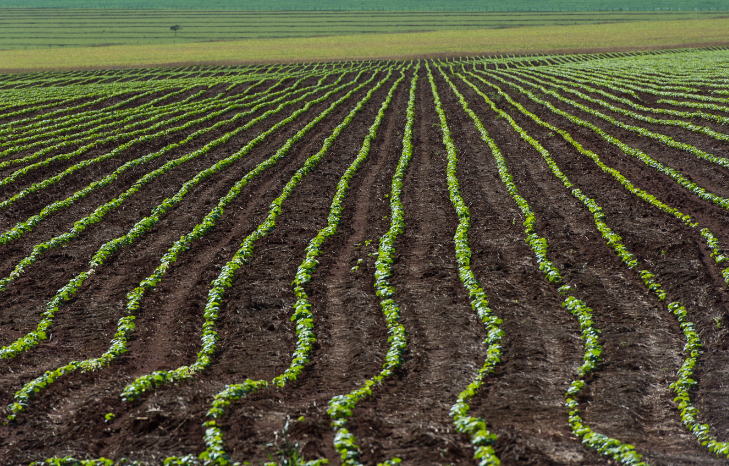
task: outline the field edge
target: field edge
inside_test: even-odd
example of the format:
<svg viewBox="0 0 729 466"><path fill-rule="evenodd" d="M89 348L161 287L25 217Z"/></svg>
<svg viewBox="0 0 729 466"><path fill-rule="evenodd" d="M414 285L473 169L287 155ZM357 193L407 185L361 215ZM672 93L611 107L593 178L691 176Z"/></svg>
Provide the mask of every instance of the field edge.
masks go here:
<svg viewBox="0 0 729 466"><path fill-rule="evenodd" d="M285 39L256 39L239 41L200 42L180 44L136 45L0 51L0 73L8 73L60 70L172 66L301 63L320 61L437 58L476 55L551 53L555 54L619 52L701 47L729 45L729 18L703 20L680 20L590 25L536 27L525 28L356 35Z"/></svg>

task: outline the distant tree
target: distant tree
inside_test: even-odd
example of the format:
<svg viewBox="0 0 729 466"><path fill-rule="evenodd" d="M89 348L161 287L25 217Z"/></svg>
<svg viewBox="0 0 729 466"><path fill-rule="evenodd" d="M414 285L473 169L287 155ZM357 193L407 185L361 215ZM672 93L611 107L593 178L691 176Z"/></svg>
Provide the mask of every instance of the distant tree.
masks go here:
<svg viewBox="0 0 729 466"><path fill-rule="evenodd" d="M170 27L170 31L171 30L175 33L175 37L178 30L181 29L181 26L178 24Z"/></svg>

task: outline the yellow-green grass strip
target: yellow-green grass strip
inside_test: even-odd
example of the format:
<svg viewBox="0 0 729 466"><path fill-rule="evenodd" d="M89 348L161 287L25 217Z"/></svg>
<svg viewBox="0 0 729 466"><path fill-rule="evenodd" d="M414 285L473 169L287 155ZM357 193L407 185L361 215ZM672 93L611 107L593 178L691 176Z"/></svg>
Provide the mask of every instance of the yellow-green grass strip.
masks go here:
<svg viewBox="0 0 729 466"><path fill-rule="evenodd" d="M662 21L590 25L542 26L525 28L356 35L286 39L257 39L234 41L155 45L138 45L80 48L0 51L0 71L38 70L171 65L184 64L291 62L326 60L349 60L416 57L439 55L475 55L538 52L566 52L612 50L634 50L691 46L729 44L729 19Z"/></svg>

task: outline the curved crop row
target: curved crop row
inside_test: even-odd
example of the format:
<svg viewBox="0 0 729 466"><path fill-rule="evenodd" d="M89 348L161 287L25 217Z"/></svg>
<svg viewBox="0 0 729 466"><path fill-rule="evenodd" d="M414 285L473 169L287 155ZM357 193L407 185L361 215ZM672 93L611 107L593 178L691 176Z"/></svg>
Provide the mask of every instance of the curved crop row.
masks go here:
<svg viewBox="0 0 729 466"><path fill-rule="evenodd" d="M218 311L225 289L231 286L234 271L231 266L231 270L224 268L210 291L204 313L205 321L203 325L202 342L203 349L198 353L197 361L190 366L185 366L169 371L156 371L138 378L124 388L121 395L123 400L133 400L165 383L176 382L191 378L209 367L218 338L215 326L218 318ZM330 225L314 239L307 250L307 258L312 255L311 260L306 259L300 268L294 283L302 277L308 277L306 266L313 266L316 262L314 258L320 251L312 245L319 244L336 232L336 223L332 228L332 224L341 214L341 202L348 186L347 182L352 177L367 154L366 151L361 159L355 161L340 182L329 217ZM154 288L172 261L168 256L188 248L192 239L185 238L173 246L153 275L144 280L142 286L129 295L134 295L134 306L138 309L144 289ZM243 243L248 245L244 253L237 258L236 263L245 263L249 261L253 251L253 243L268 234L272 229L265 229L266 225L273 226L280 210L272 210L266 220ZM303 137L314 124L310 124L295 135L266 162L268 167L287 154L292 145ZM355 108L360 109L376 90L390 78L389 74L375 86ZM280 206L298 181L275 200L274 204ZM201 224L200 234L212 227L214 220L206 218ZM392 93L401 80L397 80L390 93ZM341 129L332 134L338 135ZM342 128L348 125L350 118ZM132 305L131 300L128 308Z"/></svg>
<svg viewBox="0 0 729 466"><path fill-rule="evenodd" d="M663 91L659 89L655 89L648 85L634 85L612 76L606 76L602 78L595 74L595 71L589 74L584 71L579 70L569 69L575 74L582 77L587 80L595 82L605 82L614 84L618 88L633 90L658 96L677 97L692 99L706 102L729 103L729 98L725 98L705 96L697 94L689 94L681 92Z"/></svg>
<svg viewBox="0 0 729 466"><path fill-rule="evenodd" d="M138 99L137 96L123 101L98 116L87 117L74 115L62 120L53 120L52 124L27 130L23 128L14 128L5 135L5 141L0 143L0 147L11 146L11 149L3 150L0 155L6 156L41 145L63 141L89 134L98 134L99 130L113 127L166 110L174 110L175 107L184 105L204 94L206 90L199 91L181 102L158 107L154 107L157 103L189 90L187 87L175 92L169 93L155 99L145 104L125 110L115 110L121 106L126 105ZM90 130L68 136L63 135L73 131L77 131L90 126L94 127ZM115 120L121 117L123 119L111 123L100 124L108 120ZM39 142L32 143L44 138L54 138ZM146 95L142 94L139 98Z"/></svg>
<svg viewBox="0 0 729 466"><path fill-rule="evenodd" d="M670 147L682 150L699 158L729 169L729 160L709 154L689 144L679 142L668 136L650 131L644 128L627 124L620 121L611 116L602 113L584 105L566 98L556 92L537 85L540 90L587 113L602 119L622 129L657 140ZM658 120L640 115L608 104L598 99L594 99L575 90L568 90L583 99L603 105L613 111L630 116L635 119L655 124L662 124L679 126L720 140L729 140L729 136L716 132L712 130L676 120ZM508 75L513 79L528 85L534 85L516 76ZM552 85L555 87L564 88L561 86Z"/></svg>
<svg viewBox="0 0 729 466"><path fill-rule="evenodd" d="M122 106L148 96L157 92L163 92L169 90L173 86L163 86L151 90L138 88L124 89L120 90L114 87L97 93L104 96L94 101L75 106L62 108L56 111L45 113L32 117L0 124L0 134L12 133L18 129L34 129L49 123L59 122L73 120L84 115L95 115L111 111ZM117 103L101 109L77 113L73 113L59 118L59 116L118 97L132 93L137 93ZM89 92L89 88L77 93L76 99L93 95L93 91ZM59 88L59 92L74 94L73 87L66 87L64 88ZM183 87L183 91L188 88L190 87ZM4 119L8 115L3 115Z"/></svg>
<svg viewBox="0 0 729 466"><path fill-rule="evenodd" d="M40 162L29 165L17 170L0 181L0 186L6 185L20 179L29 172L46 166L53 162L69 160L85 153L92 149L105 144L114 143L129 138L140 136L158 137L164 134L170 134L188 127L187 123L177 127L168 128L156 133L153 132L159 129L174 123L182 121L200 114L206 114L217 107L223 107L227 102L206 102L196 104L182 113L147 127L131 131L119 132L124 129L108 132L109 136L97 135L87 136L77 140L71 140L48 146L30 155L21 158L13 159L0 163L0 168L15 164L30 162L34 161L56 150L82 143L90 142L70 152L60 154L44 159ZM93 160L105 160L110 157L109 152ZM23 150L25 146L19 146L8 151ZM232 100L231 105L245 105ZM236 100L247 100L248 96ZM43 145L43 141L37 143Z"/></svg>
<svg viewBox="0 0 729 466"><path fill-rule="evenodd" d="M584 384L584 378L596 370L597 364L601 359L602 348L598 340L600 333L592 321L591 310L584 301L570 295L573 289L570 285L564 285L557 290L566 297L563 304L579 321L585 346L585 351L577 380L573 381L570 389L567 393L567 405L570 410L569 424L574 434L581 438L583 443L593 449L627 465L643 465L641 455L636 452L634 447L621 441L593 431L580 417L577 402L574 397ZM540 263L540 269L549 282L560 283L563 279L556 268L546 256L547 240L541 237L538 242L528 239L533 235L535 220L534 214L526 200L520 196L509 172L506 162L495 143L488 135L481 124L481 135L489 145L497 162L501 179L527 219L524 223L528 242L539 259L543 260L544 268ZM592 212L598 228L623 261L629 266L636 266L634 259L619 241L619 237L610 231L602 220L603 216L577 188L572 193L585 203ZM502 111L484 94L461 75L459 77L479 94L493 110L508 121L516 129L518 127L508 114ZM522 136L531 139L522 131L516 130ZM539 246L543 246L543 250Z"/></svg>
<svg viewBox="0 0 729 466"><path fill-rule="evenodd" d="M141 113L148 116L162 113L166 110L171 110L179 112L187 112L212 105L222 106L226 103L237 101L241 102L267 93L277 86L280 82L263 91L252 95L246 95L247 93L225 97L221 94L195 103L188 103L206 91L204 90L196 93L180 102L154 107L158 103L187 91L195 87L200 87L200 84L194 84L166 94L142 105L125 110L116 110L122 106L138 98L157 92L152 91L103 109L69 116L59 120L49 120L53 124L48 126L49 121L45 120L23 128L24 134L31 133L43 135L50 129L72 125L72 129L76 129L82 123L90 120L94 123L110 118L115 118ZM63 138L57 138L65 145L53 144L54 149L65 147L72 143L81 143L117 133L122 130L104 133L95 132L104 125L99 125L99 127L83 133L92 135L87 137L79 137L83 134L77 134ZM18 141L14 141L13 147L0 153L0 155L5 156L40 145L41 142L30 144L18 145ZM306 78L302 78L290 88L293 88ZM73 137L78 139L68 140ZM51 141L45 141L46 145Z"/></svg>
<svg viewBox="0 0 729 466"><path fill-rule="evenodd" d="M401 201L401 193L405 174L412 156L412 131L414 120L415 93L420 65L417 64L411 81L408 104L406 112L406 124L403 136L403 150L391 184L390 203L391 220L389 229L380 239L377 259L375 263L375 285L376 295L381 298L380 304L384 313L389 336L387 341L390 345L385 357L382 371L365 382L363 386L345 395L338 395L329 400L327 412L333 421L332 425L335 431L334 448L340 456L341 464L347 466L357 466L361 464L358 460L359 453L355 438L346 427L347 418L351 417L356 404L362 399L370 395L372 387L391 375L394 369L401 366L403 353L407 345L407 332L400 322L400 309L393 298L396 292L388 280L392 275L392 265L395 259L394 242L405 227L403 207ZM386 108L384 103L376 122L378 126ZM367 144L375 137L372 129ZM388 104L392 96L388 96Z"/></svg>
<svg viewBox="0 0 729 466"><path fill-rule="evenodd" d="M468 416L470 408L467 403L483 385L483 380L491 373L500 361L502 347L500 343L505 333L499 327L502 322L493 312L488 305L488 299L481 285L470 268L471 252L468 237L470 226L470 212L461 195L457 174L457 164L458 160L455 146L452 140L435 82L429 66L426 62L429 80L442 132L442 137L447 153L447 183L449 196L458 217L458 224L454 238L456 257L460 279L468 293L471 306L483 323L488 334L484 342L487 346L487 355L484 364L468 387L458 395L458 399L451 409L456 429L460 432L469 436L475 449L474 457L479 460L479 466L495 466L501 464L492 447L496 440L496 435L489 432L484 419ZM439 67L442 76L452 85Z"/></svg>
<svg viewBox="0 0 729 466"><path fill-rule="evenodd" d="M53 371L48 371L43 375L24 385L14 396L16 401L9 407L14 415L24 410L32 396L56 381L61 377L80 369L86 373L101 369L126 352L128 339L135 328L135 312L140 306L145 292L156 287L165 274L176 261L180 255L190 248L192 243L210 232L223 215L225 207L238 197L241 191L251 180L276 163L286 155L293 144L307 133L314 125L355 92L368 84L371 80L356 88L336 102L288 141L272 156L258 165L232 187L226 196L220 199L217 206L204 217L203 221L195 226L190 233L184 235L171 246L160 261L161 263L150 276L144 279L137 288L127 294L126 310L128 315L120 319L110 348L101 357L80 361L73 361ZM192 376L210 365L217 337L214 327L222 297L222 290L218 290L221 284L232 285L232 275L216 282L210 292L204 315L206 319L203 337L203 348L199 354L197 363L191 368L186 367L177 373L178 378L170 377L168 381L181 380ZM273 203L279 209L273 209L266 221L247 240L256 235L262 237L273 229L274 221L280 211L280 205L297 183L290 182L291 187ZM134 399L144 391L154 386L153 382L160 378L160 374L156 373L149 380L138 378L139 384L127 386L122 394L123 399ZM263 140L264 133L239 152L242 156ZM303 177L301 168L294 178L298 181ZM252 252L252 241L247 252L249 257ZM224 269L221 275L225 275L230 270ZM371 90L369 96L384 80ZM240 260L248 260L247 256ZM278 128L274 127L269 133Z"/></svg>
<svg viewBox="0 0 729 466"><path fill-rule="evenodd" d="M77 105L62 108L58 110L41 115L45 118L60 115L97 104L110 99L127 93L127 91L121 91L121 92L110 94L94 100ZM33 107L2 115L3 118L10 118L42 109L42 108ZM80 95L46 106L46 108L63 105L88 96L89 95ZM31 121L38 117L23 119L0 124L0 128L11 127L11 126L20 122ZM142 96L134 96L130 99L136 100Z"/></svg>
<svg viewBox="0 0 729 466"><path fill-rule="evenodd" d="M198 124L207 122L232 111L250 106L262 107L268 105L272 105L288 97L291 93L284 93L280 97L267 101L272 95L264 95L256 101L244 104L235 102L219 110L205 115L197 119L188 121L179 126L165 129L156 133L139 136L118 146L112 150L102 154L95 158L82 161L49 178L35 183L0 203L0 209L6 208L18 200L28 195L36 192L60 181L67 176L81 169L109 159L134 146L189 129ZM51 162L45 161L17 171L14 175L0 181L0 185L15 175L24 175L27 169L34 169L46 165ZM93 145L83 147L77 151L70 153L71 157L86 151ZM66 158L67 154L60 154L58 158ZM294 92L306 91L311 88L304 88ZM318 84L313 88L315 89L320 85Z"/></svg>
<svg viewBox="0 0 729 466"><path fill-rule="evenodd" d="M59 308L75 294L83 282L109 257L125 246L133 242L155 226L166 212L178 205L194 186L213 175L225 169L244 155L252 148L252 143L258 144L267 136L294 119L313 105L324 100L340 89L335 89L320 98L310 102L305 106L257 137L242 150L215 164L197 175L182 186L178 193L153 209L151 214L138 222L128 233L104 244L95 254L90 263L91 269L78 275L58 291L52 300L47 304L46 309L41 315L42 319L36 330L17 340L13 343L0 349L0 359L14 357L26 350L37 345L42 340L46 338L46 332L52 323L54 317ZM375 72L370 80L374 79Z"/></svg>
<svg viewBox="0 0 729 466"><path fill-rule="evenodd" d="M518 72L531 76L539 76L553 82L579 88L629 106L639 111L659 114L670 115L685 118L700 118L722 124L729 124L729 117L701 112L686 112L678 110L673 110L665 108L651 107L647 107L636 103L631 100L604 91L569 79L569 77L565 76L556 69L544 70L529 70L523 69Z"/></svg>
<svg viewBox="0 0 729 466"><path fill-rule="evenodd" d="M618 147L625 153L635 157L640 160L645 164L668 176L689 191L701 199L709 201L725 209L729 209L729 199L714 194L709 192L684 176L680 172L657 161L638 149L634 149L596 126L569 113L561 110L546 102L544 105L555 113L566 118L577 125L590 129L596 133L608 142ZM507 81L495 75L489 74L493 78L502 82L508 85L513 86L531 99L536 101L532 93L522 87Z"/></svg>
<svg viewBox="0 0 729 466"><path fill-rule="evenodd" d="M148 154L128 162L118 168L112 173L82 189L67 198L53 203L43 208L41 212L18 224L8 231L0 234L0 245L8 243L17 239L54 213L73 204L96 190L109 184L118 178L118 176L132 168L155 159L201 136L225 125L233 123L265 106L271 105L283 101L276 109L265 112L262 116L255 119L247 124L227 133L213 142L220 141L224 142L240 132L251 127L255 123L282 110L288 106L299 102L312 94L338 85L342 77L332 84L321 87L317 84L313 90L293 100L285 101L290 95L286 94L272 101L265 101L244 112L239 113L230 119L224 120L204 129L198 130L179 142L170 144L156 152ZM125 193L96 210L92 215L93 223L98 223L102 217L100 209L104 212L109 212L107 206L117 207L127 198L145 184L174 168L207 152L198 150L166 163L161 167L147 174L135 182ZM59 181L65 176L75 171L73 166L57 175L35 184L6 200L0 203L0 209L5 208L24 197ZM186 124L190 126L216 117L230 110L223 110ZM84 228L89 220L83 219L76 222L71 232L79 232L79 227ZM121 151L126 145L116 149ZM0 291L4 283L0 281Z"/></svg>
<svg viewBox="0 0 729 466"><path fill-rule="evenodd" d="M599 205L572 184L554 161L548 151L522 129L508 114L497 108L490 99L462 76L462 80L469 85L486 100L494 110L507 120L517 133L541 155L553 173L573 195L583 203L591 212L597 228L624 265L630 269L635 268L648 289L662 301L666 299L666 293L646 266L642 265L641 270L637 270L638 262L634 255L622 244L622 239L609 228L605 221L606 217ZM701 425L695 420L699 410L690 403L689 392L696 384L691 378L692 370L701 351L702 345L699 335L695 332L693 323L688 320L686 310L680 302L672 302L667 306L668 310L676 316L687 341L684 350L688 356L678 373L679 379L669 387L677 393L682 420L702 444L715 453L729 455L729 443L721 443L709 434L709 425ZM572 410L570 422L576 435L585 428L578 414L576 396L584 385L584 380L576 380L572 384L568 393L568 407ZM572 313L578 316L585 333L584 322L589 322L588 327L593 327L589 309L576 300L564 303ZM633 453L632 446L626 446L631 448L620 447L621 457L612 456L625 464L640 464L640 455ZM585 370L581 369L582 377L586 376L594 370L593 366ZM507 95L496 86L492 85L502 97ZM599 345L595 336L595 345Z"/></svg>
<svg viewBox="0 0 729 466"><path fill-rule="evenodd" d="M97 208L92 214L76 222L70 231L62 234L35 246L30 254L21 260L7 277L0 279L0 292L4 291L9 283L16 279L23 273L46 252L68 244L79 236L86 228L101 221L106 214L118 208L127 199L137 192L141 187L170 170L184 163L204 155L221 144L226 142L235 135L250 128L255 124L280 111L286 107L301 101L319 90L315 90L291 101L282 103L275 109L269 111L193 152L171 161L142 177L121 195ZM26 222L23 230L17 229L5 234L0 237L7 242L18 237L42 219L40 214L29 219L38 221L33 223ZM76 194L82 197L85 196L91 188L99 187L93 184ZM59 203L55 203L43 210L41 214L50 214ZM349 83L336 90L341 90L352 83ZM242 117L249 111L234 118ZM67 199L73 200L76 196ZM156 156L156 153L148 156ZM182 143L173 146L178 146Z"/></svg>
<svg viewBox="0 0 729 466"><path fill-rule="evenodd" d="M602 171L614 177L624 188L650 205L680 220L688 227L695 228L699 226L698 222L693 221L691 217L659 200L654 196L635 186L617 170L604 164L598 155L584 147L576 141L565 131L545 122L518 103L496 86L469 72L475 78L496 90L513 106L536 123L560 135L563 139L574 147L577 151L593 160ZM712 252L711 256L720 267L729 260L722 252L718 242L712 232L707 228L703 228L700 235L705 239L707 246ZM726 282L729 286L729 267L721 271ZM527 92L527 96L544 105L550 104Z"/></svg>
<svg viewBox="0 0 729 466"><path fill-rule="evenodd" d="M116 121L120 115L112 115L106 118L116 120L105 124L94 120L84 124L78 124L74 121L59 125L63 128L53 128L36 131L31 131L33 135L15 139L6 136L6 142L0 143L0 147L11 147L0 152L0 156L6 157L13 154L39 147L53 146L63 143L85 142L91 138L102 138L116 134L120 131L128 131L144 125L149 125L163 118L179 113L189 107L199 107L214 100L214 98L192 104L182 103L156 107L135 108L131 111L123 112L130 115ZM25 157L12 159L0 163L0 169L11 165L25 162ZM207 90L201 90L188 98L193 100L205 94ZM91 129L82 129L91 125Z"/></svg>
<svg viewBox="0 0 729 466"><path fill-rule="evenodd" d="M554 70L544 72L540 70L531 70L521 69L517 74L529 77L540 83L545 84L544 78L552 83L565 85L566 87L558 86L569 92L573 91L570 87L580 88L592 93L601 95L615 101L629 106L637 110L650 113L670 115L689 119L700 118L710 120L721 124L725 124L729 123L729 117L700 112L690 112L659 108L649 107L635 103L629 99L619 97L588 85L562 79L559 79L554 75L562 77ZM643 115L639 115L639 119L653 123L665 124L661 122L672 122L667 124L678 126L682 126L692 131L706 134L712 137L713 131L709 128L692 125L686 122L671 120L659 120L647 119ZM638 115L633 112L628 112L624 109L614 110L629 116ZM716 139L722 140L729 137L722 133L717 133ZM600 103L602 106L602 101L595 99L594 103Z"/></svg>
<svg viewBox="0 0 729 466"><path fill-rule="evenodd" d="M46 133L50 130L66 129L70 127L77 129L98 124L105 121L116 119L128 115L132 115L178 95L198 86L183 87L176 91L169 92L144 104L124 110L116 110L121 106L126 105L126 101L119 103L96 112L84 112L80 114L70 116L57 120L43 121L20 128L12 129L14 135L19 137L39 133ZM161 109L184 105L195 99L199 93L190 96L179 102L163 105L156 108ZM226 91L207 100L223 100L223 95L238 84L234 83L226 89ZM265 81L261 80L248 87L241 95L248 95L251 90ZM286 78L282 79L268 89L273 89ZM204 91L205 92L210 89L209 85ZM156 92L152 90L149 94Z"/></svg>
<svg viewBox="0 0 729 466"><path fill-rule="evenodd" d="M225 449L223 434L216 420L224 415L225 407L251 393L270 386L281 388L290 382L295 381L308 362L316 339L311 305L303 287L309 281L320 252L319 248L327 236L334 234L329 223L307 246L305 258L298 270L292 284L297 298L291 320L296 326L297 343L289 367L281 374L275 377L271 381L246 379L243 383L226 386L224 390L217 394L207 415L211 420L205 422L206 432L204 438L207 449L198 456L204 465L213 465L226 466L233 463ZM225 289L231 287L234 273L249 261L252 255L254 243L275 228L275 219L282 211L281 205L304 176L315 168L339 135L349 124L357 113L371 97L376 90L391 77L391 67L387 76L372 89L368 93L335 129L331 135L325 140L320 151L309 158L284 188L281 195L273 202L267 218L253 233L246 238L232 259L224 267L209 293L206 308L206 330L210 348L204 348L201 353L213 353L217 339L215 324L220 304L223 299ZM165 464L187 465L200 464L192 454L182 458L171 457L165 460ZM325 464L327 460L316 460L305 463L310 466ZM329 217L329 221L335 221L332 214L337 215L335 206ZM351 176L353 172L347 171L343 177Z"/></svg>
<svg viewBox="0 0 729 466"><path fill-rule="evenodd" d="M57 122L53 124L31 129L19 134L22 139L14 139L2 145L14 145L11 149L3 151L2 155L7 155L32 148L41 145L58 144L62 142L78 142L89 141L84 136L90 135L96 138L102 138L123 131L127 131L137 126L150 123L171 114L185 112L206 107L210 109L223 106L229 103L239 103L268 94L282 83L285 77L263 91L248 95L255 84L239 94L223 98L224 92L196 102L192 102L207 92L209 87L189 96L181 101L158 106L154 105L188 91L195 86L187 87L168 93L142 105L124 110L115 110L128 102L122 102L106 109L102 112L90 112L72 116ZM47 139L31 144L18 145L26 142L58 135L62 135L72 131L77 131L93 125L92 129L52 139ZM114 128L146 116L146 120L127 125L104 133L99 130ZM295 89L305 78L301 78L284 91L275 93L275 95ZM113 119L112 123L102 124L100 123Z"/></svg>

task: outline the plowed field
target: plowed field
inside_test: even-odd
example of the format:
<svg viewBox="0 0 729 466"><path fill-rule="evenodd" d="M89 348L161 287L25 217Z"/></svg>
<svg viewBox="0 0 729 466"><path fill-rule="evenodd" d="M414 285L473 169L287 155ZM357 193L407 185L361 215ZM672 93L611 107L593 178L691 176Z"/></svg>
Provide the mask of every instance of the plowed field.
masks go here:
<svg viewBox="0 0 729 466"><path fill-rule="evenodd" d="M230 464L237 462L291 464L535 465L636 464L669 465L724 464L729 456L729 212L729 50L714 48L643 53L469 58L450 60L326 63L302 65L198 67L0 75L0 403L5 407L0 434L0 464Z"/></svg>

